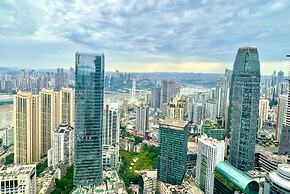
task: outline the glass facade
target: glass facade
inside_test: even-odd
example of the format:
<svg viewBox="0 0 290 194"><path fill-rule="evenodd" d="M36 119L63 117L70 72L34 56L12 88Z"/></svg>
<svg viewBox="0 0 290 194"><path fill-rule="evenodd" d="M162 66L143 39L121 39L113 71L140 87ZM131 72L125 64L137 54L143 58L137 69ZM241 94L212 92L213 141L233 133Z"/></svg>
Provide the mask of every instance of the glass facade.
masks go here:
<svg viewBox="0 0 290 194"><path fill-rule="evenodd" d="M76 79L75 100L76 111L75 116L75 147L74 170L74 187L85 186L97 186L102 184L102 134L104 86L104 55L94 55L90 54L76 53L75 65L76 69L75 75Z"/></svg>
<svg viewBox="0 0 290 194"><path fill-rule="evenodd" d="M158 166L157 179L162 182L171 184L175 185L177 184L181 184L185 173L186 168L187 154L187 141L188 127L187 123L182 126L174 126L174 121L172 123L173 125L161 124L159 130L159 145L158 162Z"/></svg>
<svg viewBox="0 0 290 194"><path fill-rule="evenodd" d="M215 168L214 177L214 193L225 193L230 194L237 193L254 194L258 194L259 192L259 184L253 179L243 172L234 167L227 162L224 161L217 164Z"/></svg>
<svg viewBox="0 0 290 194"><path fill-rule="evenodd" d="M259 111L260 83L260 64L257 48L245 47L247 48L240 48L237 53L234 65L231 83L228 119L228 130L230 133L230 153L229 160L232 165L241 170L249 170L253 168L253 164L255 152L255 147L256 135L258 127Z"/></svg>

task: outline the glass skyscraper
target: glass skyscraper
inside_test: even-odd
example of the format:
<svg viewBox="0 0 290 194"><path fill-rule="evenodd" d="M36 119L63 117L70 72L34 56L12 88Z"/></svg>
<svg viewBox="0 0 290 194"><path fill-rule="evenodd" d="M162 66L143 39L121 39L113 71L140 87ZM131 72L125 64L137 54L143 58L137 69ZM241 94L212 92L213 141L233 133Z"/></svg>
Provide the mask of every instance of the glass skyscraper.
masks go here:
<svg viewBox="0 0 290 194"><path fill-rule="evenodd" d="M257 131L258 127L259 111L260 82L260 63L257 48L246 47L239 49L235 59L232 77L229 101L228 124L228 131L230 135L230 151L229 160L230 164L243 171L253 169L253 164L255 152L255 144Z"/></svg>
<svg viewBox="0 0 290 194"><path fill-rule="evenodd" d="M75 96L75 138L74 173L74 187L85 186L97 186L102 184L102 129L104 85L104 55L96 55L92 54L76 53L75 66L76 71L75 72L76 81Z"/></svg>

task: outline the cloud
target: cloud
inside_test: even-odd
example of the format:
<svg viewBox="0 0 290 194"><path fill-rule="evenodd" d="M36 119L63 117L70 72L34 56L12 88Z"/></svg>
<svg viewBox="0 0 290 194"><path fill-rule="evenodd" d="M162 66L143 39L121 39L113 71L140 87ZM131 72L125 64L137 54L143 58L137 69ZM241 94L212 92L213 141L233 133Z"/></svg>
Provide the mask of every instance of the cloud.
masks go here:
<svg viewBox="0 0 290 194"><path fill-rule="evenodd" d="M18 57L18 61L7 58L3 59L1 65L9 64L14 65L44 66L49 63L57 67L61 63L69 64L73 59L73 54L76 50L106 53L110 68L130 69L136 69L140 67L132 68L130 64L146 64L146 69L158 69L164 66L155 64L172 64L172 68L178 70L188 66L197 66L202 62L206 68L206 64L209 60L216 65L208 65L207 69L218 69L222 71L228 63L232 63L238 48L242 46L257 46L260 52L260 60L265 61L282 61L289 46L290 25L285 18L289 18L290 14L286 7L290 5L288 1L260 0L255 1L247 0L243 1L207 0L198 1L186 0L182 1L174 0L106 0L102 1L88 0L40 0L36 1L22 0L1 0L0 5L0 54L2 50L7 57L9 52L14 52ZM40 56L33 60L24 60L27 56L32 56L35 52L40 55L40 51L49 52L51 57L45 57L45 64ZM31 41L26 51L22 50L21 44L27 45L26 41ZM266 72L274 71L268 65ZM8 46L8 43L19 46Z"/></svg>

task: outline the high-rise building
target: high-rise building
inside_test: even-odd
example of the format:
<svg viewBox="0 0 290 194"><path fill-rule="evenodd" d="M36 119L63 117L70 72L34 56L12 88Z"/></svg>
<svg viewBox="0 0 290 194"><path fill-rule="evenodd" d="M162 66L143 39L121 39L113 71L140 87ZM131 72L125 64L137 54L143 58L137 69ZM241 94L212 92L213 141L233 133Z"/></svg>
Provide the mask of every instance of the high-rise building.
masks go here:
<svg viewBox="0 0 290 194"><path fill-rule="evenodd" d="M222 112L223 110L223 116L225 123L226 124L224 124L227 129L228 115L229 100L230 88L232 74L232 70L226 69L225 71L225 75L224 80L225 78L224 85L224 93L223 97L224 96L223 100L224 102L223 101L224 106Z"/></svg>
<svg viewBox="0 0 290 194"><path fill-rule="evenodd" d="M63 123L67 122L70 126L74 126L75 116L75 92L73 89L69 88L62 88L60 91L60 116L61 114L60 122Z"/></svg>
<svg viewBox="0 0 290 194"><path fill-rule="evenodd" d="M66 86L66 73L65 73L63 68L57 68L57 71L55 75L55 88L58 92L62 87Z"/></svg>
<svg viewBox="0 0 290 194"><path fill-rule="evenodd" d="M287 106L287 95L280 95L278 98L278 103L277 120L276 125L275 138L280 141L282 129L283 124L286 120L285 121L286 117L285 117Z"/></svg>
<svg viewBox="0 0 290 194"><path fill-rule="evenodd" d="M132 102L135 101L136 91L136 80L134 79L132 79L132 85L131 98Z"/></svg>
<svg viewBox="0 0 290 194"><path fill-rule="evenodd" d="M283 92L282 89L282 84L284 81L284 73L283 71L279 71L277 76L276 91L276 97L279 97L282 93Z"/></svg>
<svg viewBox="0 0 290 194"><path fill-rule="evenodd" d="M225 103L224 99L225 91L226 87L225 89L225 79L221 79L217 80L217 85L215 89L215 97L214 101L216 106L216 117L219 117L224 118L224 112L223 112L225 104L223 103Z"/></svg>
<svg viewBox="0 0 290 194"><path fill-rule="evenodd" d="M166 116L168 119L177 120L183 120L185 119L186 111L186 99L182 97L176 97L170 100L172 101L168 103L167 112Z"/></svg>
<svg viewBox="0 0 290 194"><path fill-rule="evenodd" d="M170 102L172 98L176 97L180 92L180 88L174 81L170 81L164 80L161 83L161 92L160 105L163 111L164 112L165 112L167 104L168 103Z"/></svg>
<svg viewBox="0 0 290 194"><path fill-rule="evenodd" d="M103 168L108 169L110 169L115 168L119 158L119 151L120 143L119 139L120 133L120 119L119 104L115 102L113 102L105 105L104 114L103 135Z"/></svg>
<svg viewBox="0 0 290 194"><path fill-rule="evenodd" d="M188 123L187 121L177 120L179 121L173 120L166 120L160 124L159 131L159 144L158 161L157 180L166 183L173 184L173 185L177 184L181 184L186 170L187 152Z"/></svg>
<svg viewBox="0 0 290 194"><path fill-rule="evenodd" d="M277 171L274 171L269 174L269 181L266 182L264 190L264 194L289 194L290 192L290 165L288 164L280 164L278 167Z"/></svg>
<svg viewBox="0 0 290 194"><path fill-rule="evenodd" d="M154 108L160 108L161 91L161 87L155 87L151 89L151 107Z"/></svg>
<svg viewBox="0 0 290 194"><path fill-rule="evenodd" d="M136 129L139 133L140 132L144 133L149 130L149 107L147 105L141 104L136 107Z"/></svg>
<svg viewBox="0 0 290 194"><path fill-rule="evenodd" d="M25 164L37 162L40 160L41 154L40 156L41 150L40 139L41 135L39 125L39 96L29 93L25 92L18 92L14 97L14 108L13 112L14 116L14 162L17 164Z"/></svg>
<svg viewBox="0 0 290 194"><path fill-rule="evenodd" d="M102 155L103 163L103 169L106 170L110 170L117 169L117 165L118 159L119 154L115 147L110 145L103 145L103 151Z"/></svg>
<svg viewBox="0 0 290 194"><path fill-rule="evenodd" d="M113 102L105 105L104 114L104 120L103 129L104 127L103 134L103 145L110 145L115 146L119 145L120 126L120 122L119 107L118 103Z"/></svg>
<svg viewBox="0 0 290 194"><path fill-rule="evenodd" d="M285 120L282 127L281 134L280 138L279 147L278 153L282 155L289 155L290 153L290 78L288 82L289 83L288 87L289 87L288 91L287 102L287 106L285 112Z"/></svg>
<svg viewBox="0 0 290 194"><path fill-rule="evenodd" d="M212 100L208 100L205 104L205 119L214 120L216 120L216 115L217 117L216 111L216 107L217 109L215 102Z"/></svg>
<svg viewBox="0 0 290 194"><path fill-rule="evenodd" d="M52 134L53 138L52 151L52 165L55 166L61 162L67 162L68 166L70 166L73 164L74 152L74 129L66 123L65 123L58 125L58 128L54 129Z"/></svg>
<svg viewBox="0 0 290 194"><path fill-rule="evenodd" d="M260 84L260 65L258 51L256 48L248 47L239 49L235 60L232 77L230 94L227 131L227 134L230 134L231 139L229 160L230 164L241 170L249 170L253 168L254 157L255 153L255 148L256 136L258 128L259 110Z"/></svg>
<svg viewBox="0 0 290 194"><path fill-rule="evenodd" d="M214 184L214 171L215 167L219 162L224 161L224 153L225 145L224 141L219 141L215 139L211 138L208 138L205 134L198 139L197 165L196 168L196 182L200 189L206 194L213 194Z"/></svg>
<svg viewBox="0 0 290 194"><path fill-rule="evenodd" d="M201 121L205 119L205 106L201 103L196 103L196 102L192 104L192 108L189 113L188 116L189 116L188 120L196 124L201 124Z"/></svg>
<svg viewBox="0 0 290 194"><path fill-rule="evenodd" d="M208 120L204 121L204 122L202 126L202 129L201 134L205 134L209 137L219 140L224 140L225 138L225 129L223 128L215 122L213 121Z"/></svg>
<svg viewBox="0 0 290 194"><path fill-rule="evenodd" d="M75 139L74 143L75 147L74 162L74 186L78 187L81 186L98 186L102 184L102 142L103 120L104 83L104 54L99 55L80 53L76 53L75 69L76 73L75 106L76 110L75 115Z"/></svg>
<svg viewBox="0 0 290 194"><path fill-rule="evenodd" d="M269 111L269 100L266 98L261 97L259 103L259 128L262 129L266 120L268 119Z"/></svg>
<svg viewBox="0 0 290 194"><path fill-rule="evenodd" d="M5 165L1 167L0 172L0 183L1 185L0 194L13 194L36 194L36 165L25 165L5 166Z"/></svg>
<svg viewBox="0 0 290 194"><path fill-rule="evenodd" d="M11 126L9 126L5 128L4 127L3 132L4 132L2 138L2 145L8 147L12 145L13 143L13 127Z"/></svg>
<svg viewBox="0 0 290 194"><path fill-rule="evenodd" d="M48 150L51 148L52 139L51 136L52 131L56 128L57 128L60 123L60 114L59 110L60 104L60 93L55 91L51 89L42 89L39 94L40 98L40 102L39 103L40 107L39 112L40 115L39 120L40 129L41 145L41 155L43 156L47 155Z"/></svg>

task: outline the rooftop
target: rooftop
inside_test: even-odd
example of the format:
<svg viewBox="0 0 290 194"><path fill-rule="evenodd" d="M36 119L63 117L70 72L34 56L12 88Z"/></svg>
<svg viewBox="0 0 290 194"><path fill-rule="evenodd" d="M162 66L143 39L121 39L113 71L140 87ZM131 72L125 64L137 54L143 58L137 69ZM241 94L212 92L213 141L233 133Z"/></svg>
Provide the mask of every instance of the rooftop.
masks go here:
<svg viewBox="0 0 290 194"><path fill-rule="evenodd" d="M18 175L29 174L33 173L34 170L35 172L36 166L37 165L17 165L7 166L3 165L0 169L0 176L3 180L6 177L16 176Z"/></svg>
<svg viewBox="0 0 290 194"><path fill-rule="evenodd" d="M270 180L281 187L285 189L290 190L290 164L282 164L278 166L278 170L270 173L269 176Z"/></svg>
<svg viewBox="0 0 290 194"><path fill-rule="evenodd" d="M221 145L219 144L224 143L224 141L222 140L218 140L211 137L209 137L205 134L203 134L198 140L198 141L202 141L207 145L214 145L212 146Z"/></svg>
<svg viewBox="0 0 290 194"><path fill-rule="evenodd" d="M187 126L188 122L183 120L177 120L167 119L163 121L163 123L162 121L160 125L164 125L165 126L178 128L182 130Z"/></svg>

